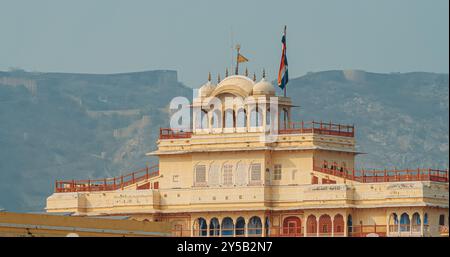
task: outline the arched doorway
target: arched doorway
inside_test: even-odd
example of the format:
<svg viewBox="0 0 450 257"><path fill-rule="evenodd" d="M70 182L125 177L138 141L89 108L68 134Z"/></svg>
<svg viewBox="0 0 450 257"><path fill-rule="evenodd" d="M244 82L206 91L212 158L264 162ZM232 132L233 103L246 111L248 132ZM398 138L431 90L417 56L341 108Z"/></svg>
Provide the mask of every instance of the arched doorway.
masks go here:
<svg viewBox="0 0 450 257"><path fill-rule="evenodd" d="M336 216L335 214L333 225L334 236L343 236L344 234L344 220L342 215L341 214L337 214Z"/></svg>
<svg viewBox="0 0 450 257"><path fill-rule="evenodd" d="M262 223L260 218L256 216L254 216L249 220L248 229L248 235L251 236L258 236L262 235Z"/></svg>
<svg viewBox="0 0 450 257"><path fill-rule="evenodd" d="M329 215L325 214L319 217L319 236L331 236L332 227L332 223L331 218Z"/></svg>
<svg viewBox="0 0 450 257"><path fill-rule="evenodd" d="M212 218L210 222L210 236L219 236L220 234L220 224L218 219L216 218Z"/></svg>
<svg viewBox="0 0 450 257"><path fill-rule="evenodd" d="M301 236L301 219L295 216L288 216L290 217L286 217L283 222L283 235L285 236L289 236L293 237L297 236Z"/></svg>
<svg viewBox="0 0 450 257"><path fill-rule="evenodd" d="M307 231L306 231L308 236L317 236L317 221L315 216L313 215L309 215L307 219Z"/></svg>
<svg viewBox="0 0 450 257"><path fill-rule="evenodd" d="M234 234L234 227L233 220L229 217L227 217L222 220L222 236L233 236Z"/></svg>
<svg viewBox="0 0 450 257"><path fill-rule="evenodd" d="M235 228L235 235L238 236L245 236L245 219L243 217L239 217L238 219L237 217Z"/></svg>
<svg viewBox="0 0 450 257"><path fill-rule="evenodd" d="M199 217L194 221L193 228L193 235L196 236L207 236L207 224L205 219L201 217Z"/></svg>

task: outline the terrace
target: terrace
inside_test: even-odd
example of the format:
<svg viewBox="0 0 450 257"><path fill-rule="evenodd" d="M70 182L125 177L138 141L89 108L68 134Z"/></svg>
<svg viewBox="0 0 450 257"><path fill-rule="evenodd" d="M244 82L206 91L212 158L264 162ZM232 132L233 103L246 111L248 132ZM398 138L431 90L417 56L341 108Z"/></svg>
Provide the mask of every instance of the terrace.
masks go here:
<svg viewBox="0 0 450 257"><path fill-rule="evenodd" d="M146 167L128 174L117 177L100 179L90 180L60 180L55 181L55 193L70 192L81 192L104 191L110 191L120 189L133 184L159 175L159 170L158 164L150 167Z"/></svg>
<svg viewBox="0 0 450 257"><path fill-rule="evenodd" d="M431 181L448 183L448 170L443 170L424 168L395 170L389 170L385 169L381 170L370 170L364 169L358 170L350 169L334 166L329 167L325 162L322 163L314 162L313 170L319 172L339 177L359 182L365 183L388 182L411 181Z"/></svg>
<svg viewBox="0 0 450 257"><path fill-rule="evenodd" d="M328 135L348 137L354 137L355 133L355 127L352 125L348 125L338 124L330 122L318 122L314 121L306 122L303 121L299 122L292 122L285 124L281 124L277 134L313 134ZM192 137L193 132L184 130L167 128L160 128L160 132L159 139L183 139Z"/></svg>

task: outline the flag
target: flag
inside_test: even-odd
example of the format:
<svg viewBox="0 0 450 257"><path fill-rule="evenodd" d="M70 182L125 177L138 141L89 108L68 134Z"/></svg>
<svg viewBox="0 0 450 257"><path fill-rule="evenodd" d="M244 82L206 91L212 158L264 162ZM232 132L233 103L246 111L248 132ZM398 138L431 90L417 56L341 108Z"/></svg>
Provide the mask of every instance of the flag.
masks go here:
<svg viewBox="0 0 450 257"><path fill-rule="evenodd" d="M248 62L248 59L239 53L238 54L237 59L238 63L247 62Z"/></svg>
<svg viewBox="0 0 450 257"><path fill-rule="evenodd" d="M288 83L288 64L286 54L286 27L285 25L284 31L281 42L282 42L282 53L280 66L278 76L278 86L282 89L284 89L285 88L287 83Z"/></svg>

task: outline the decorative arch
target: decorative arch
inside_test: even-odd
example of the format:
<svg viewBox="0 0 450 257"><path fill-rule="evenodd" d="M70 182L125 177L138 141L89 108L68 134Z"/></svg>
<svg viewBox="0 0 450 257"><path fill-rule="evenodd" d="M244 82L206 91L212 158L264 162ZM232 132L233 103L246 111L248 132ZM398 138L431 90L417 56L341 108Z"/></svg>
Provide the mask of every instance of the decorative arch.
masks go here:
<svg viewBox="0 0 450 257"><path fill-rule="evenodd" d="M420 232L421 224L421 218L419 213L417 212L415 212L412 217L412 223L411 228L413 232Z"/></svg>
<svg viewBox="0 0 450 257"><path fill-rule="evenodd" d="M207 236L207 225L206 220L202 217L200 217L196 219L193 224L193 232L194 236Z"/></svg>
<svg viewBox="0 0 450 257"><path fill-rule="evenodd" d="M391 213L389 217L389 231L392 232L398 232L398 223L399 225L398 215L395 213Z"/></svg>
<svg viewBox="0 0 450 257"><path fill-rule="evenodd" d="M286 217L283 221L283 235L288 236L301 236L301 220L299 217L295 216L288 216L290 217Z"/></svg>
<svg viewBox="0 0 450 257"><path fill-rule="evenodd" d="M248 235L257 236L263 235L262 234L262 223L260 217L256 216L254 216L250 218L248 226Z"/></svg>
<svg viewBox="0 0 450 257"><path fill-rule="evenodd" d="M263 111L261 107L258 103L254 102L256 103L250 103L248 104L250 117L249 116L250 123L250 127L258 127L262 126L264 122L263 119Z"/></svg>
<svg viewBox="0 0 450 257"><path fill-rule="evenodd" d="M245 219L242 217L238 217L236 221L235 230L235 235L238 236L245 236Z"/></svg>
<svg viewBox="0 0 450 257"><path fill-rule="evenodd" d="M402 214L400 218L400 230L401 232L405 232L410 231L410 218L409 216L406 212Z"/></svg>
<svg viewBox="0 0 450 257"><path fill-rule="evenodd" d="M319 235L324 236L330 236L332 231L332 224L331 217L327 214L323 214L325 215L321 215L319 219Z"/></svg>
<svg viewBox="0 0 450 257"><path fill-rule="evenodd" d="M306 231L308 236L316 236L317 234L317 221L316 216L312 215L309 215L307 219L307 231Z"/></svg>
<svg viewBox="0 0 450 257"><path fill-rule="evenodd" d="M247 110L246 112L245 108L239 108L236 112L236 127L238 128L242 128L247 127Z"/></svg>
<svg viewBox="0 0 450 257"><path fill-rule="evenodd" d="M232 218L228 217L225 217L222 221L222 227L221 232L222 230L222 236L233 236L234 234L234 224Z"/></svg>
<svg viewBox="0 0 450 257"><path fill-rule="evenodd" d="M210 236L219 236L220 234L220 224L218 219L214 217L210 221L210 229L209 227Z"/></svg>
<svg viewBox="0 0 450 257"><path fill-rule="evenodd" d="M344 220L343 216L340 214L336 214L334 217L333 227L334 235L343 235L345 227Z"/></svg>

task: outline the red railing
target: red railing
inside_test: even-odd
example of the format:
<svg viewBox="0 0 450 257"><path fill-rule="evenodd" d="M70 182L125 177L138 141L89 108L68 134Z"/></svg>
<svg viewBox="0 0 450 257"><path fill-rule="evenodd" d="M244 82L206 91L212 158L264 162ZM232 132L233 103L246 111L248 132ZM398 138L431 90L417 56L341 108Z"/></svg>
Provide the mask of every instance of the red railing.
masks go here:
<svg viewBox="0 0 450 257"><path fill-rule="evenodd" d="M355 133L355 127L352 125L347 125L337 124L330 122L327 123L323 122L318 122L314 121L308 122L300 121L302 122L293 122L286 124L280 124L279 134L292 134L311 133L316 134L331 135L349 137L354 137Z"/></svg>
<svg viewBox="0 0 450 257"><path fill-rule="evenodd" d="M55 181L55 192L73 192L96 191L110 191L114 190L121 189L127 186L146 179L159 175L158 165L154 165L156 166L147 167L125 175L119 177L109 178L90 180L83 180Z"/></svg>
<svg viewBox="0 0 450 257"><path fill-rule="evenodd" d="M192 132L168 128L160 128L160 132L159 139L178 139L189 138L192 136Z"/></svg>
<svg viewBox="0 0 450 257"><path fill-rule="evenodd" d="M339 177L364 183L386 182L409 181L425 181L448 182L448 170L426 169L419 169L387 170L388 169L380 170L350 170L343 168L339 168L333 169L315 164L314 165L312 170L328 174Z"/></svg>

